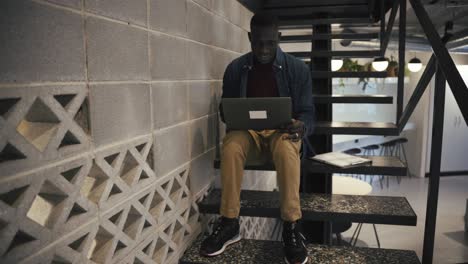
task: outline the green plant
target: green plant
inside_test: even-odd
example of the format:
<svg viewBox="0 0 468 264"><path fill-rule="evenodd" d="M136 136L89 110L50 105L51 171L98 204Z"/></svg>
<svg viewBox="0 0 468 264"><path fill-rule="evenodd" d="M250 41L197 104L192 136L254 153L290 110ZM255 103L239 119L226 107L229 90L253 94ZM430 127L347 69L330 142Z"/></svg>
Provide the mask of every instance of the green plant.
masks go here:
<svg viewBox="0 0 468 264"><path fill-rule="evenodd" d="M359 64L357 60L352 60L346 57L343 61L343 65L340 71L347 72L355 72L372 71L371 61L363 65ZM363 83L363 85L362 89L365 90L368 84L369 78L370 77L362 77L358 79L358 84ZM340 87L344 87L344 83L342 78L340 81L339 85Z"/></svg>

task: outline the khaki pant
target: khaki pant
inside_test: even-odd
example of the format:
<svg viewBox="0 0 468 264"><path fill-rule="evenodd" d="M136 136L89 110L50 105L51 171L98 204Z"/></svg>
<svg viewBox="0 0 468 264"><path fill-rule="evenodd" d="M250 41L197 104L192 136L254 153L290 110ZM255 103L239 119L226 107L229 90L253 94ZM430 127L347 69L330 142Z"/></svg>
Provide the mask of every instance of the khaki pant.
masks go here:
<svg viewBox="0 0 468 264"><path fill-rule="evenodd" d="M277 171L277 180L279 188L281 212L281 218L286 221L296 221L302 217L301 213L299 193L300 177L300 156L299 154L301 142L294 142L282 139L285 134L273 130L255 131L250 130L248 131L234 131L228 132L223 141L221 164L222 202L221 203L220 214L225 217L231 218L238 217L240 208L240 194L245 162L256 161L268 159L273 160Z"/></svg>

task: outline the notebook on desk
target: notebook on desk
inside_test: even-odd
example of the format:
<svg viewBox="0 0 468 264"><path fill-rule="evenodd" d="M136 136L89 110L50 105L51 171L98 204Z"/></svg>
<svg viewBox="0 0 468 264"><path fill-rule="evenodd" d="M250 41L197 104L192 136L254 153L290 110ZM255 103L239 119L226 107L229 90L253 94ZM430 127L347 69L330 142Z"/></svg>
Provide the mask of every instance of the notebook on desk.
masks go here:
<svg viewBox="0 0 468 264"><path fill-rule="evenodd" d="M372 164L372 160L364 158L340 152L328 152L330 153L325 153L316 155L310 158L310 159L318 161L324 163L342 168L345 168L357 166Z"/></svg>

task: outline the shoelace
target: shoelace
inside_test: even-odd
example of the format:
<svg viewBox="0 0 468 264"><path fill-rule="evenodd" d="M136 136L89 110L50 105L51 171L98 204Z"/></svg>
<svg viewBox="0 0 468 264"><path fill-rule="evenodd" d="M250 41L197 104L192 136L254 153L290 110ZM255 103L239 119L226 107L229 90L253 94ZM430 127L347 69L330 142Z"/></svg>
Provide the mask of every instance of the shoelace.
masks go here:
<svg viewBox="0 0 468 264"><path fill-rule="evenodd" d="M220 218L216 224L214 229L211 235L209 236L212 238L216 238L219 233L223 228L222 223L222 219Z"/></svg>
<svg viewBox="0 0 468 264"><path fill-rule="evenodd" d="M285 243L286 244L296 247L301 243L303 244L303 240L305 240L305 238L298 230L294 228L293 230L290 230L290 232L286 232L286 234L291 234L290 236L286 236Z"/></svg>

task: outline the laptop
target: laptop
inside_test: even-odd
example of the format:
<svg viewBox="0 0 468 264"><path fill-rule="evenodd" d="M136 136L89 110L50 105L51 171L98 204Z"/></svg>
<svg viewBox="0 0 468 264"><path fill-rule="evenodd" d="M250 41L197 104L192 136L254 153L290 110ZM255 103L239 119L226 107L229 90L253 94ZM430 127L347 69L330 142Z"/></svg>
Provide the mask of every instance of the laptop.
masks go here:
<svg viewBox="0 0 468 264"><path fill-rule="evenodd" d="M237 130L251 130L277 129L281 126L290 123L292 118L292 105L290 97L270 97L266 98L223 98L221 103L223 108L224 118L228 129Z"/></svg>

